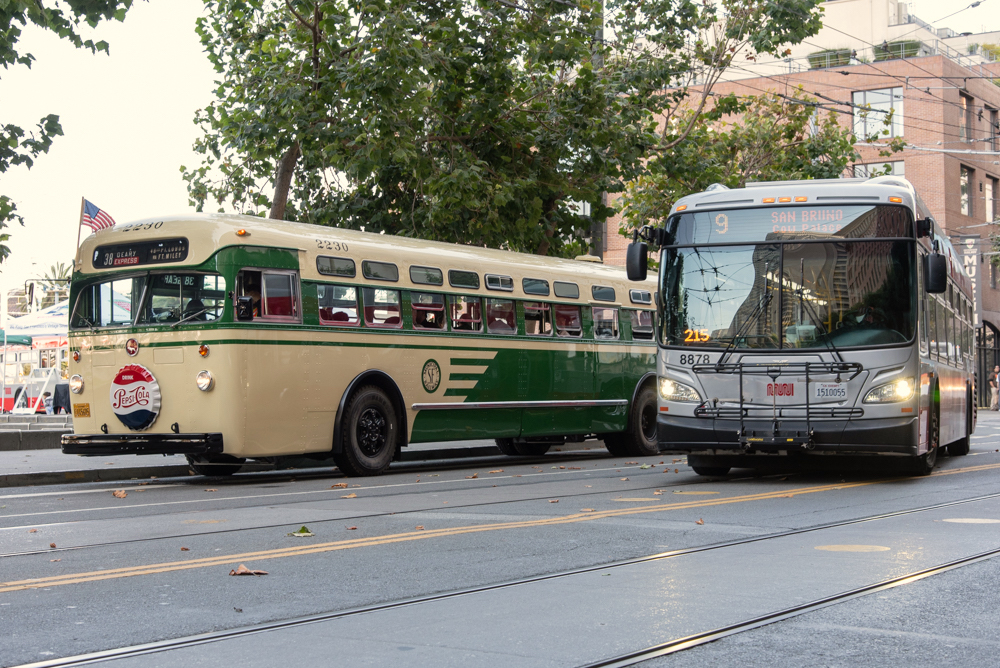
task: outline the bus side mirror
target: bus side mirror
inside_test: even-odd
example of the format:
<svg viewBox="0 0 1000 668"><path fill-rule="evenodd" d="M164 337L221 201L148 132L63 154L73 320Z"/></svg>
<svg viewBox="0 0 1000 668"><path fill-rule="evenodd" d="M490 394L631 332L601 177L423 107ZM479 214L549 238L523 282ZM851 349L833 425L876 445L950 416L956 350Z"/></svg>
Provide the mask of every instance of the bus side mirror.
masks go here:
<svg viewBox="0 0 1000 668"><path fill-rule="evenodd" d="M946 291L947 285L947 261L945 256L940 253L931 253L923 257L924 266L923 269L926 292L930 294L940 294Z"/></svg>
<svg viewBox="0 0 1000 668"><path fill-rule="evenodd" d="M933 222L932 218L926 218L924 219L920 219L916 221L916 234L917 238L924 238L930 236Z"/></svg>
<svg viewBox="0 0 1000 668"><path fill-rule="evenodd" d="M235 299L235 309L236 319L239 321L249 321L253 320L253 298L249 296L242 296Z"/></svg>
<svg viewBox="0 0 1000 668"><path fill-rule="evenodd" d="M627 246L626 265L628 279L634 281L641 281L646 279L647 273L647 243L636 241Z"/></svg>

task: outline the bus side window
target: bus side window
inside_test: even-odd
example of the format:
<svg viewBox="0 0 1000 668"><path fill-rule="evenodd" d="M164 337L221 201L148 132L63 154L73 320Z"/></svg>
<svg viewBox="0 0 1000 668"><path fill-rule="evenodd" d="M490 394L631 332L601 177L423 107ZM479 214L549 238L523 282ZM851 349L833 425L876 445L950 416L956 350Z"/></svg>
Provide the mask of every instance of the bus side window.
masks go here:
<svg viewBox="0 0 1000 668"><path fill-rule="evenodd" d="M525 331L527 335L542 336L551 336L552 332L552 324L549 304L541 302L524 302L525 316Z"/></svg>
<svg viewBox="0 0 1000 668"><path fill-rule="evenodd" d="M641 310L629 310L632 333L633 340L652 340L654 331L653 324L653 312Z"/></svg>
<svg viewBox="0 0 1000 668"><path fill-rule="evenodd" d="M595 339L619 339L618 322L618 308L600 307L592 307L594 323L594 333Z"/></svg>
<svg viewBox="0 0 1000 668"><path fill-rule="evenodd" d="M263 315L262 310L261 298L262 292L262 272L253 270L244 270L239 272L237 279L237 297L250 297L252 300L253 316L256 317Z"/></svg>
<svg viewBox="0 0 1000 668"><path fill-rule="evenodd" d="M398 290L393 290L381 288L366 288L361 289L364 303L364 315L366 324L373 327L392 328L401 328L400 294Z"/></svg>
<svg viewBox="0 0 1000 668"><path fill-rule="evenodd" d="M560 337L567 337L578 338L582 336L582 328L580 307L574 305L554 304L556 334Z"/></svg>
<svg viewBox="0 0 1000 668"><path fill-rule="evenodd" d="M319 284L317 290L320 323L338 326L355 326L359 324L356 288L347 286Z"/></svg>
<svg viewBox="0 0 1000 668"><path fill-rule="evenodd" d="M927 297L928 335L930 350L930 357L936 359L938 355L937 316L937 307L936 298L932 296Z"/></svg>
<svg viewBox="0 0 1000 668"><path fill-rule="evenodd" d="M472 332L482 332L482 314L480 297L452 296L449 298L452 327L453 331Z"/></svg>
<svg viewBox="0 0 1000 668"><path fill-rule="evenodd" d="M412 292L411 297L412 319L414 329L425 329L440 330L445 328L445 313L444 296L437 294Z"/></svg>
<svg viewBox="0 0 1000 668"><path fill-rule="evenodd" d="M268 272L263 272L264 284L264 316L292 318L297 316L297 304L294 287L294 277L289 274L275 274Z"/></svg>
<svg viewBox="0 0 1000 668"><path fill-rule="evenodd" d="M487 329L488 333L495 334L512 335L517 333L516 313L515 312L514 302L510 300L487 298Z"/></svg>

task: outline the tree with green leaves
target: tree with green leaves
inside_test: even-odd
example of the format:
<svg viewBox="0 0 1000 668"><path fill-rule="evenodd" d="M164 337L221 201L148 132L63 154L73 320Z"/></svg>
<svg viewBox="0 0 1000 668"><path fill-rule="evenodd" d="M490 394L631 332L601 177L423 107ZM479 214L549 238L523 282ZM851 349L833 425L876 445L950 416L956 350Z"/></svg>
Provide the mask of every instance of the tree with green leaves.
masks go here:
<svg viewBox="0 0 1000 668"><path fill-rule="evenodd" d="M716 182L731 188L743 187L749 181L793 180L841 177L849 166L860 159L855 143L886 140L892 117L887 116L876 135L857 138L851 127L840 124L836 110L821 113L824 106L798 89L792 96L773 92L755 96L739 97L732 95L720 97L707 111L687 110L665 128L664 135L678 134L693 119L699 119L685 141L676 145L672 151L657 152L647 164L647 172L629 183L617 205L625 220L621 232L628 235L634 229L665 219L676 201L685 195L702 191ZM887 140L878 153L885 158L903 149L905 142L899 137Z"/></svg>
<svg viewBox="0 0 1000 668"><path fill-rule="evenodd" d="M122 21L133 0L0 0L0 64L5 70L13 66L24 66L30 68L35 58L31 53L23 52L17 47L23 31L30 26L50 31L72 43L75 47L87 49L94 53L109 51L107 42L85 39L80 33L81 25L95 27L100 21L113 19ZM49 150L55 137L64 134L57 115L49 114L28 130L14 123L0 123L0 176L13 167L21 166L30 169L38 157ZM18 214L15 202L7 195L0 194L0 231L10 222L24 223L22 216ZM9 239L9 234L0 233L0 262L9 255L9 249L3 242Z"/></svg>
<svg viewBox="0 0 1000 668"><path fill-rule="evenodd" d="M209 15L198 23L202 41L219 75L215 101L196 116L205 133L194 147L203 157L201 165L183 169L192 204L323 224L545 254L570 255L583 251L590 227L613 211L602 198L640 175L651 152L667 152L697 129L697 121L682 114L687 105L702 109L713 85L737 54L779 53L779 45L798 42L819 30L819 0L787 0L779 5L746 0L402 0L205 0ZM659 118L683 120L676 133L659 132ZM689 103L690 86L702 85Z"/></svg>

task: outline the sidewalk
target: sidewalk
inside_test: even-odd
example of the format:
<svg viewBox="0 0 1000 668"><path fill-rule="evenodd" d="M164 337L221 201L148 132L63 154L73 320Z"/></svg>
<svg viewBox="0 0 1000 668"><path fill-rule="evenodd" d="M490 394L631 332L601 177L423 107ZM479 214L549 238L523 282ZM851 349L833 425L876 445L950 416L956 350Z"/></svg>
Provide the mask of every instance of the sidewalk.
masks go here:
<svg viewBox="0 0 1000 668"><path fill-rule="evenodd" d="M184 456L126 455L107 457L84 457L64 454L58 449L18 451L0 451L0 487L11 487L73 483L128 480L154 477L161 478L187 476L192 474ZM502 456L492 440L467 441L413 444L402 450L401 462ZM288 461L282 468L297 469L329 469L334 467L333 461L318 461L303 457ZM583 443L571 443L555 447L551 451L592 450L603 453L603 443L592 439ZM248 462L242 471L263 471L276 470L273 465L262 462Z"/></svg>

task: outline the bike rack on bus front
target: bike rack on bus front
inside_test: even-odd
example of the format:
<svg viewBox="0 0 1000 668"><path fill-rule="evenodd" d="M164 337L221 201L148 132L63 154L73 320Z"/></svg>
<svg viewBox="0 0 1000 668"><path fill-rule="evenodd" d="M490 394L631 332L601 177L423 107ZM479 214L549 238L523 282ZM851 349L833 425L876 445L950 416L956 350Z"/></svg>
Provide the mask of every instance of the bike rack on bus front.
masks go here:
<svg viewBox="0 0 1000 668"><path fill-rule="evenodd" d="M739 420L739 439L743 450L760 449L771 451L797 446L804 449L811 449L813 436L811 420L815 418L854 418L863 416L864 412L861 407L818 407L810 404L809 380L818 380L824 376L834 376L835 382L843 382L843 376L848 374L847 381L854 379L864 369L860 363L839 361L835 362L796 362L775 364L761 363L744 363L698 364L691 367L695 374L726 374L739 376L739 406L719 406L719 398L703 401L694 411L695 417ZM780 377L787 374L805 375L806 387L805 403L777 405L777 392L772 392L772 406L745 406L744 385L744 376L768 376L773 384ZM758 434L758 430L747 431L745 421L755 419L770 419L772 424L770 432ZM781 432L780 426L781 420L795 420L806 421L805 431Z"/></svg>

